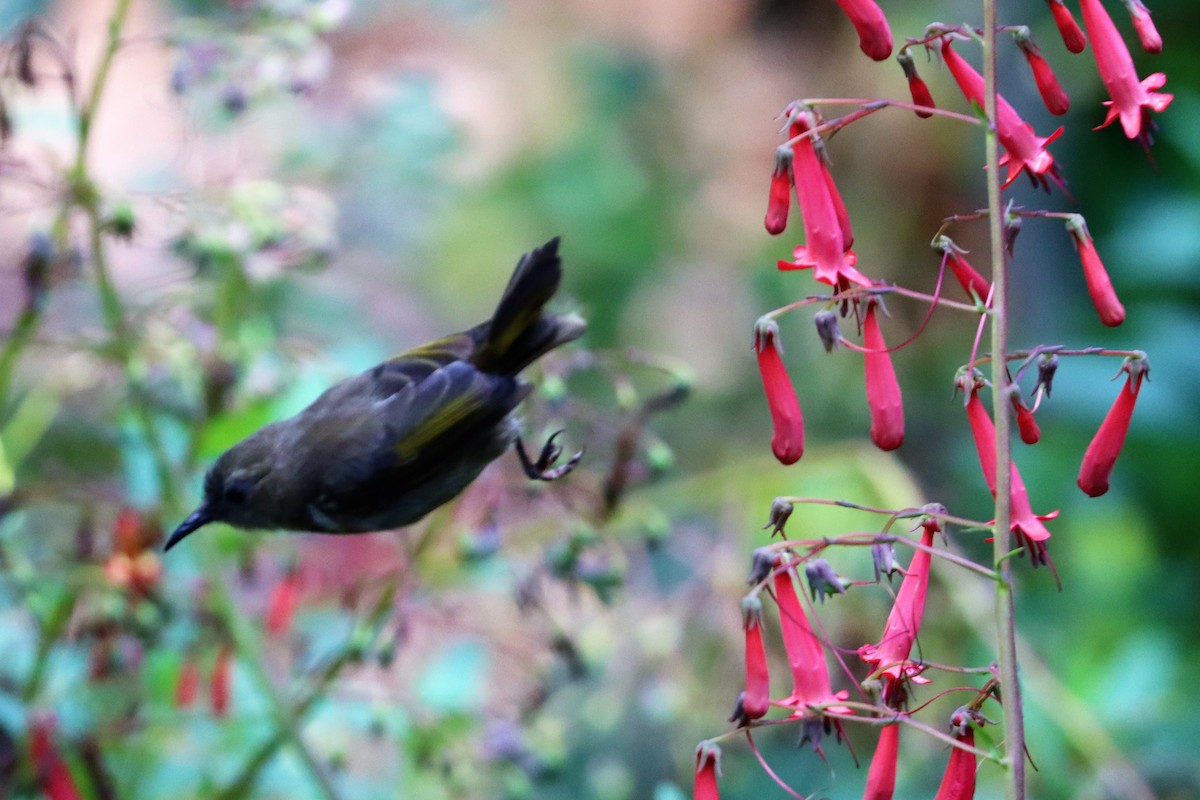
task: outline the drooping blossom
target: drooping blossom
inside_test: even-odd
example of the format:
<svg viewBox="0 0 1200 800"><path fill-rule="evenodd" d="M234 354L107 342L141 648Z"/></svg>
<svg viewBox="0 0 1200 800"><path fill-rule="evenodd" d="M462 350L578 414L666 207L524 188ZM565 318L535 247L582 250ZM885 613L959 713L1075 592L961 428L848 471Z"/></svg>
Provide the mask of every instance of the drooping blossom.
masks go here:
<svg viewBox="0 0 1200 800"><path fill-rule="evenodd" d="M36 774L37 783L46 800L82 800L83 795L77 787L68 765L55 741L56 729L55 720L50 716L40 716L30 722L30 758Z"/></svg>
<svg viewBox="0 0 1200 800"><path fill-rule="evenodd" d="M804 434L803 419L798 399L781 357L781 350L778 340L779 332L778 325L772 320L760 320L755 329L755 350L773 424L772 450L778 460L785 465L793 464L801 458L804 448Z"/></svg>
<svg viewBox="0 0 1200 800"><path fill-rule="evenodd" d="M289 629L299 602L300 576L299 570L294 566L287 568L269 595L265 618L265 627L268 633L274 636L284 635Z"/></svg>
<svg viewBox="0 0 1200 800"><path fill-rule="evenodd" d="M1161 53L1163 45L1161 37L1151 18L1148 8L1139 0L1123 0L1129 11L1133 25L1143 49L1148 53L1153 54Z"/></svg>
<svg viewBox="0 0 1200 800"><path fill-rule="evenodd" d="M745 641L745 658L746 684L741 706L743 714L747 720L759 719L766 714L770 706L770 682L767 658L762 635L762 603L755 597L748 597L742 601Z"/></svg>
<svg viewBox="0 0 1200 800"><path fill-rule="evenodd" d="M792 149L785 147L779 147L776 152L770 187L768 209L764 221L765 227L769 234L776 235L783 232L786 228L793 180L792 167Z"/></svg>
<svg viewBox="0 0 1200 800"><path fill-rule="evenodd" d="M834 207L835 213L841 233L843 251L849 251L853 245L854 237L852 226L847 207L833 178L827 162L822 158L820 162L830 199Z"/></svg>
<svg viewBox="0 0 1200 800"><path fill-rule="evenodd" d="M976 780L976 757L973 753L959 747L953 747L940 785L934 800L970 800L974 797ZM952 715L951 724L954 737L963 744L974 746L974 729L971 722L971 712L964 708L960 708Z"/></svg>
<svg viewBox="0 0 1200 800"><path fill-rule="evenodd" d="M214 716L223 717L228 711L231 693L232 665L234 651L232 645L224 644L218 651L210 681L210 705Z"/></svg>
<svg viewBox="0 0 1200 800"><path fill-rule="evenodd" d="M852 283L869 286L871 281L855 269L856 257L846 246L843 234L843 223L839 219L838 206L830 192L831 178L817 151L813 136L805 134L817 126L812 110L798 106L789 109L789 132L793 140L793 177L805 231L805 243L794 249L794 261L778 261L778 267L782 270L814 268L814 278L841 291Z"/></svg>
<svg viewBox="0 0 1200 800"><path fill-rule="evenodd" d="M188 708L195 702L198 694L200 681L200 671L197 662L190 654L186 654L176 681L174 703L176 708Z"/></svg>
<svg viewBox="0 0 1200 800"><path fill-rule="evenodd" d="M869 57L876 61L886 60L891 54L893 43L892 35L886 19L882 11L874 0L837 0L838 4L851 21L859 37L860 49Z"/></svg>
<svg viewBox="0 0 1200 800"><path fill-rule="evenodd" d="M1147 146L1151 143L1152 124L1149 118L1149 111L1163 112L1173 100L1173 94L1156 92L1166 84L1165 73L1154 73L1139 83L1137 73L1129 50L1108 13L1099 0L1081 0L1083 21L1091 40L1099 74L1112 99L1103 103L1109 108L1106 118L1099 128L1106 127L1119 117L1126 138L1137 139Z"/></svg>
<svg viewBox="0 0 1200 800"><path fill-rule="evenodd" d="M969 424L974 440L985 483L994 498L996 491L996 466L997 462L995 430L993 421L978 394L979 382L971 382L970 386L963 386L960 381L960 387L967 391L966 410Z"/></svg>
<svg viewBox="0 0 1200 800"><path fill-rule="evenodd" d="M718 779L720 768L720 747L716 744L706 740L697 747L693 800L719 800Z"/></svg>
<svg viewBox="0 0 1200 800"><path fill-rule="evenodd" d="M1034 184L1047 189L1049 179L1062 187L1062 182L1053 158L1045 147L1064 132L1061 127L1046 138L1037 137L1031 125L1025 122L1002 96L996 95L996 130L998 139L1006 151L999 163L1009 167L1003 186L1008 186L1022 171L1026 171ZM985 105L984 78L954 50L950 38L944 38L941 49L943 59L967 100L982 109Z"/></svg>
<svg viewBox="0 0 1200 800"><path fill-rule="evenodd" d="M1065 46L1069 52L1077 54L1082 52L1086 47L1086 38L1072 14L1062 0L1046 0L1049 6Z"/></svg>
<svg viewBox="0 0 1200 800"><path fill-rule="evenodd" d="M882 726L878 743L869 768L863 800L891 800L894 794L897 768L900 724L895 723Z"/></svg>
<svg viewBox="0 0 1200 800"><path fill-rule="evenodd" d="M929 108L936 108L935 103L927 85L919 75L912 56L903 48L897 56L897 60L902 67L909 89L913 104L917 106L923 106ZM915 114L921 118L929 118L934 114L930 111L916 109Z"/></svg>
<svg viewBox="0 0 1200 800"><path fill-rule="evenodd" d="M867 644L859 648L859 657L884 679L884 702L899 696L904 681L928 682L919 677L924 668L910 660L911 650L920 630L927 592L931 560L930 551L923 549L916 549L888 617L879 645ZM923 525L921 543L925 548L932 547L934 533L941 528L935 519Z"/></svg>
<svg viewBox="0 0 1200 800"><path fill-rule="evenodd" d="M963 252L950 238L940 235L933 243L933 249L943 252L943 258L968 297L974 296L981 302L987 302L990 307L991 284L978 273L974 268L963 256Z"/></svg>
<svg viewBox="0 0 1200 800"><path fill-rule="evenodd" d="M1103 324L1110 327L1120 326L1125 318L1125 310L1117 295L1106 270L1096 251L1093 240L1087 228L1084 218L1078 214L1070 216L1066 224L1067 230L1072 236L1080 257L1089 294Z"/></svg>
<svg viewBox="0 0 1200 800"><path fill-rule="evenodd" d="M871 418L870 437L880 449L887 451L894 450L902 444L904 436L904 417L902 396L893 365L877 319L877 302L873 299L868 302L863 324L863 344L867 351L864 355L866 392Z"/></svg>
<svg viewBox="0 0 1200 800"><path fill-rule="evenodd" d="M1068 112L1070 103L1069 97L1063 88L1026 27L1020 27L1014 35L1015 40L1025 57L1031 69L1039 93L1048 111L1058 117Z"/></svg>
<svg viewBox="0 0 1200 800"><path fill-rule="evenodd" d="M1149 373L1149 365L1145 358L1126 359L1121 369L1127 374L1125 383L1086 451L1082 463L1077 483L1082 490L1092 498L1108 492L1111 474L1126 437L1142 381Z"/></svg>
<svg viewBox="0 0 1200 800"><path fill-rule="evenodd" d="M1022 442L1029 445L1036 444L1040 439L1040 429L1033 412L1025 403L1019 391L1013 386L1010 395L1011 403L1016 415L1018 430Z"/></svg>
<svg viewBox="0 0 1200 800"><path fill-rule="evenodd" d="M772 579L780 616L781 633L793 678L793 692L780 703L795 708L795 716L812 716L811 706L830 706L823 710L839 713L849 713L849 708L838 704L848 698L848 692L843 690L835 694L832 690L823 646L813 630L795 590L791 567L778 564Z"/></svg>

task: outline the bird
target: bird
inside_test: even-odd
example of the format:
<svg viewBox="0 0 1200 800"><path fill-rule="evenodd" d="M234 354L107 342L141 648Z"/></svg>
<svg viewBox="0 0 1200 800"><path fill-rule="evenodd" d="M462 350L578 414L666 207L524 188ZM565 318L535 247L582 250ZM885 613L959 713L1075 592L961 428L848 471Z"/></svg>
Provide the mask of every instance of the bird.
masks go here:
<svg viewBox="0 0 1200 800"><path fill-rule="evenodd" d="M560 464L562 449L552 434L535 459L528 458L513 411L534 387L518 374L548 352L583 335L587 323L575 313L551 314L544 308L559 289L562 273L558 236L520 258L491 318L469 329L423 344L331 386L295 416L267 425L221 454L205 475L202 501L166 539L166 551L206 524L219 521L241 529L268 529L345 534L387 530L412 524L459 494L485 467L514 445L526 476L538 480L555 480L569 473L581 460L582 450Z"/></svg>

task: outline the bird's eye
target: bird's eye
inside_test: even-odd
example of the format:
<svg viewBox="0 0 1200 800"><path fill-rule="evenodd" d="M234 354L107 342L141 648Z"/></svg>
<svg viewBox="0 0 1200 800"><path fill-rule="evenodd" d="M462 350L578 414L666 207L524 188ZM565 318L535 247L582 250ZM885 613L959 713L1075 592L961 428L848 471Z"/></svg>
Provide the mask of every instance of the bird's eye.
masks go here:
<svg viewBox="0 0 1200 800"><path fill-rule="evenodd" d="M224 493L224 498L227 503L235 505L240 505L246 501L250 488L248 482L240 480L231 481L225 488Z"/></svg>

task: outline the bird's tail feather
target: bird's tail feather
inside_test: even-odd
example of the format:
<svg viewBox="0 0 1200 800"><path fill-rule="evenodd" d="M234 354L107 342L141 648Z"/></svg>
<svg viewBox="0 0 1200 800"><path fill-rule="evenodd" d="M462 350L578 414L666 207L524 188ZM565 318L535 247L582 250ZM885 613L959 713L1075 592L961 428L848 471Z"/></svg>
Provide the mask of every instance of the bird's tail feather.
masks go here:
<svg viewBox="0 0 1200 800"><path fill-rule="evenodd" d="M521 257L491 319L479 327L482 338L472 357L472 362L482 371L497 374L514 375L547 352L582 335L586 328L586 321L574 314L559 315L545 313L544 307L557 291L562 277L561 261L558 255L559 237Z"/></svg>

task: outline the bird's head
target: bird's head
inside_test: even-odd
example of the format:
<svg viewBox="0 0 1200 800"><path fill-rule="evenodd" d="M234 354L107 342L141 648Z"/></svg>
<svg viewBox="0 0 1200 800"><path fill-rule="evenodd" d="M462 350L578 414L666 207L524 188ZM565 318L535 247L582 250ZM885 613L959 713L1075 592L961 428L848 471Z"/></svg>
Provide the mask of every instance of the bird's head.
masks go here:
<svg viewBox="0 0 1200 800"><path fill-rule="evenodd" d="M219 521L241 528L271 527L275 514L275 503L271 489L272 483L268 478L272 473L275 452L273 431L269 426L225 452L206 473L203 501L175 530L168 539L164 549L169 550L181 540L206 524Z"/></svg>

